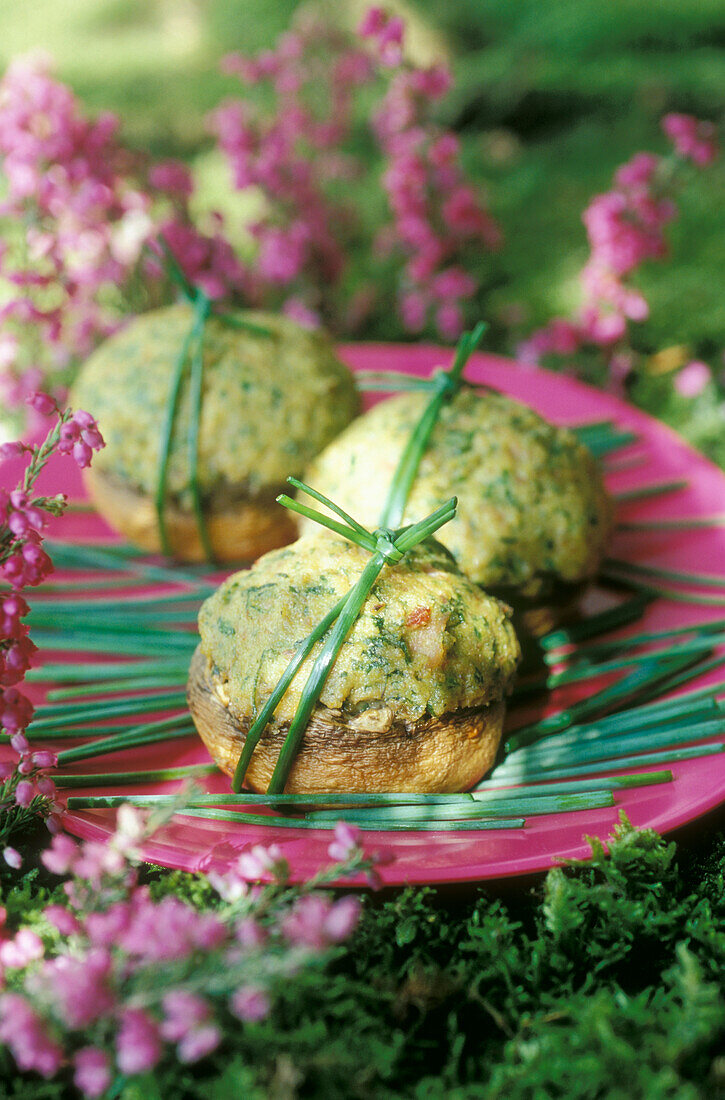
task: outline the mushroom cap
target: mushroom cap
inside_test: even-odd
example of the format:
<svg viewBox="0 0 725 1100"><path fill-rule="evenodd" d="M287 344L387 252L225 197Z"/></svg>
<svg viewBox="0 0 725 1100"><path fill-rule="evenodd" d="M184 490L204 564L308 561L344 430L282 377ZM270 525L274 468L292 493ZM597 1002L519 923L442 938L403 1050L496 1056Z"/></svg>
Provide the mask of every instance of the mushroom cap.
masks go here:
<svg viewBox="0 0 725 1100"><path fill-rule="evenodd" d="M299 475L311 458L351 421L358 408L358 398L351 372L337 359L328 335L303 328L284 316L241 311L235 315L268 329L268 336L225 325L218 317L210 316L204 329L202 394L198 446L197 479L204 502L221 506L240 498L271 497L289 474ZM194 321L190 305L179 304L140 315L98 348L86 361L73 387L71 403L92 413L98 420L107 445L94 460L94 470L144 497L155 497L164 421L177 360ZM189 430L191 409L188 376L182 385L172 437L167 476L167 498L183 511L191 512Z"/></svg>
<svg viewBox="0 0 725 1100"><path fill-rule="evenodd" d="M461 575L448 553L432 539L407 554L396 566L384 568L330 670L317 704L334 716L356 725L364 737L366 726L419 721L500 701L509 692L521 653L506 606ZM202 606L199 616L200 644L217 691L235 721L242 723L259 712L280 679L298 645L360 577L370 554L340 537L321 532L261 557L250 569L232 574ZM275 712L277 723L289 722L295 714L304 685L323 643L319 641L299 670Z"/></svg>
<svg viewBox="0 0 725 1100"><path fill-rule="evenodd" d="M505 709L503 701L409 723L394 721L381 727L364 730L319 706L313 712L285 787L286 793L315 794L326 792L400 792L445 793L464 790L475 784L492 767L502 734ZM199 646L192 661L187 691L189 708L200 735L217 765L230 776L234 773L251 720L234 718ZM254 791L265 792L290 725L273 720L266 728L252 755L244 782Z"/></svg>
<svg viewBox="0 0 725 1100"><path fill-rule="evenodd" d="M415 523L451 494L458 495L458 514L437 535L469 578L513 601L518 595L528 598L546 594L556 582L574 584L595 576L612 527L612 507L595 459L570 431L552 425L528 407L501 394L463 389L442 409L413 485L402 523ZM354 515L362 524L374 524L406 443L425 406L426 395L409 392L381 402L349 426L308 467L304 480ZM309 521L302 521L302 534L310 530Z"/></svg>

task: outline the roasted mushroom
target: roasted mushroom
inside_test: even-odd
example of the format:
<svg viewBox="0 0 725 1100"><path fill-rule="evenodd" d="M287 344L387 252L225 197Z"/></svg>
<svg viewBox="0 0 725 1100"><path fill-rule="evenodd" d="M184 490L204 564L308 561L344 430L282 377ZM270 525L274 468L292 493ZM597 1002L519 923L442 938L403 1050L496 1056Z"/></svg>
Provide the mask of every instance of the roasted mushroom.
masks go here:
<svg viewBox="0 0 725 1100"><path fill-rule="evenodd" d="M466 576L513 606L516 625L531 634L543 634L577 601L587 583L596 575L612 527L612 508L596 460L570 431L553 425L526 406L501 394L464 389L443 407L413 485L401 522L413 523L445 496L455 492L459 502L456 518L442 529L439 537ZM354 514L361 523L374 527L380 520L379 510L406 443L425 406L425 396L411 393L384 400L349 426L308 467L304 480ZM302 534L313 526L303 520Z"/></svg>
<svg viewBox="0 0 725 1100"><path fill-rule="evenodd" d="M195 480L214 557L223 561L246 561L296 538L296 523L274 500L288 474L300 474L311 458L351 421L359 405L350 371L337 359L328 336L304 329L287 318L269 314L236 314L264 330L260 333L229 326L212 313L204 325L202 385ZM162 549L157 506L162 437L176 363L193 324L192 307L181 304L144 314L104 343L86 362L73 389L72 403L89 410L98 419L107 444L85 476L91 499L112 527L149 552ZM162 514L172 555L183 560L202 561L204 552L192 496L192 460L188 442L192 403L188 377L184 377L172 430Z"/></svg>
<svg viewBox="0 0 725 1100"><path fill-rule="evenodd" d="M453 792L463 790L481 778L492 765L502 733L505 703L521 655L507 607L461 575L449 553L430 539L381 574L330 671L294 763L286 789L294 793L411 791L416 792ZM192 663L188 686L189 707L201 736L221 770L233 774L251 723L274 689L298 644L359 578L369 554L341 538L318 532L261 558L251 569L232 574L203 605L199 617L201 641ZM319 642L292 682L252 756L245 780L254 791L265 791L319 646Z"/></svg>

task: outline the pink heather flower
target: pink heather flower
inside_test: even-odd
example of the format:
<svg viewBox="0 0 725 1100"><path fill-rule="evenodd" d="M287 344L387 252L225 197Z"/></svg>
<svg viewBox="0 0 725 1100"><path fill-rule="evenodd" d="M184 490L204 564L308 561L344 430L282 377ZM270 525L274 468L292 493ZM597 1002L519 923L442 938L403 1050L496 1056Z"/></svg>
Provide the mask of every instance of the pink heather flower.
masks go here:
<svg viewBox="0 0 725 1100"><path fill-rule="evenodd" d="M136 897L127 925L119 934L116 942L128 953L146 961L156 961L184 958L198 949L209 950L220 945L227 937L225 926L214 914L198 912L178 898L168 896L156 905L150 899L139 893Z"/></svg>
<svg viewBox="0 0 725 1100"><path fill-rule="evenodd" d="M33 708L29 700L18 692L16 688L11 687L4 690L0 699L0 723L11 736L12 745L13 735L26 728L32 718Z"/></svg>
<svg viewBox="0 0 725 1100"><path fill-rule="evenodd" d="M27 928L21 928L13 939L3 941L0 945L0 963L3 967L21 969L25 967L30 963L43 957L44 951L42 940L31 930Z"/></svg>
<svg viewBox="0 0 725 1100"><path fill-rule="evenodd" d="M333 903L329 898L314 894L299 898L282 923L283 931L291 943L317 950L321 950L346 938L355 927L360 914L360 903L357 898L347 897Z"/></svg>
<svg viewBox="0 0 725 1100"><path fill-rule="evenodd" d="M297 296L292 296L285 301L282 307L282 313L302 327L312 329L319 328L321 324L321 318L313 309L309 308L301 298Z"/></svg>
<svg viewBox="0 0 725 1100"><path fill-rule="evenodd" d="M10 743L15 752L22 754L26 753L30 750L30 745L25 735L21 732L17 732L11 736Z"/></svg>
<svg viewBox="0 0 725 1100"><path fill-rule="evenodd" d="M35 791L34 784L26 780L21 780L17 785L15 792L15 800L18 806L23 808L27 808L35 797Z"/></svg>
<svg viewBox="0 0 725 1100"><path fill-rule="evenodd" d="M74 865L80 854L80 849L77 843L65 834L61 834L53 837L50 847L41 853L41 860L48 871L54 874L62 876L67 874L73 869Z"/></svg>
<svg viewBox="0 0 725 1100"><path fill-rule="evenodd" d="M89 913L85 919L85 930L91 942L98 946L112 946L120 940L120 936L129 926L131 919L131 905L127 902L117 902L104 911Z"/></svg>
<svg viewBox="0 0 725 1100"><path fill-rule="evenodd" d="M26 398L26 402L39 413L44 416L52 416L57 410L57 402L46 394L37 392L31 394Z"/></svg>
<svg viewBox="0 0 725 1100"><path fill-rule="evenodd" d="M68 909L63 906L57 905L52 905L46 907L43 911L44 915L51 925L55 928L63 935L68 936L79 933L82 929L82 926L76 918Z"/></svg>
<svg viewBox="0 0 725 1100"><path fill-rule="evenodd" d="M381 7L375 6L371 6L365 13L358 27L358 34L362 37L370 37L377 36L385 27L387 20L386 12Z"/></svg>
<svg viewBox="0 0 725 1100"><path fill-rule="evenodd" d="M251 986L241 986L232 996L230 1003L231 1011L240 1019L245 1022L257 1022L265 1018L269 1013L271 1007L268 995L262 988Z"/></svg>
<svg viewBox="0 0 725 1100"><path fill-rule="evenodd" d="M653 154L641 152L633 157L630 161L623 165L616 171L614 179L616 185L622 188L630 188L648 185L652 180L661 162L661 158Z"/></svg>
<svg viewBox="0 0 725 1100"><path fill-rule="evenodd" d="M686 114L671 113L662 118L662 130L673 143L676 153L684 158L692 160L698 167L703 167L712 162L718 154L716 130L712 123L699 120Z"/></svg>
<svg viewBox="0 0 725 1100"><path fill-rule="evenodd" d="M102 1096L110 1086L112 1075L109 1058L102 1050L90 1046L79 1049L74 1056L74 1062L75 1070L74 1081L79 1090L87 1097L94 1098Z"/></svg>
<svg viewBox="0 0 725 1100"><path fill-rule="evenodd" d="M261 845L254 845L250 851L242 853L237 862L237 870L242 877L248 880L257 880L267 875L277 875L278 871L286 864L281 849L275 844L265 847Z"/></svg>
<svg viewBox="0 0 725 1100"><path fill-rule="evenodd" d="M406 329L411 332L420 332L424 327L428 311L428 302L423 294L415 291L411 291L402 295L400 299L400 310L401 318Z"/></svg>
<svg viewBox="0 0 725 1100"><path fill-rule="evenodd" d="M10 846L6 846L3 850L2 854L5 861L12 869L19 869L22 865L22 858L19 852L14 848Z"/></svg>
<svg viewBox="0 0 725 1100"><path fill-rule="evenodd" d="M26 449L25 445L19 441L15 441L11 442L7 442L0 445L0 460L8 460L18 456L24 453Z"/></svg>
<svg viewBox="0 0 725 1100"><path fill-rule="evenodd" d="M688 398L693 398L701 394L712 378L711 370L707 364L700 361L692 361L679 371L674 380L674 387L681 396Z"/></svg>
<svg viewBox="0 0 725 1100"><path fill-rule="evenodd" d="M452 302L445 302L437 308L435 315L437 328L440 333L444 338L452 341L457 339L463 330L464 326L464 319L462 311L456 303Z"/></svg>
<svg viewBox="0 0 725 1100"><path fill-rule="evenodd" d="M160 1032L163 1038L169 1041L175 1042L183 1038L189 1030L196 1028L207 1021L210 1015L210 1009L208 1004L202 997L182 989L170 990L164 997L162 1001L165 1017L161 1025Z"/></svg>
<svg viewBox="0 0 725 1100"><path fill-rule="evenodd" d="M63 1051L49 1036L40 1019L30 1006L26 999L18 994L6 994L0 998L0 1041L9 1047L19 1068L24 1071L35 1070L47 1079L56 1074L63 1060Z"/></svg>
<svg viewBox="0 0 725 1100"><path fill-rule="evenodd" d="M193 1063L204 1057L218 1047L222 1039L221 1029L211 1023L206 1025L189 1030L177 1044L177 1054L180 1062L187 1064Z"/></svg>
<svg viewBox="0 0 725 1100"><path fill-rule="evenodd" d="M331 859L340 862L346 861L358 847L360 835L359 830L350 826L345 821L339 821L336 825L334 831L334 841L328 846L328 853Z"/></svg>
<svg viewBox="0 0 725 1100"><path fill-rule="evenodd" d="M178 160L167 160L152 166L149 172L149 182L155 188L173 195L178 195L184 198L188 198L192 195L194 188L192 177L188 167Z"/></svg>
<svg viewBox="0 0 725 1100"><path fill-rule="evenodd" d="M33 764L40 768L44 768L55 767L57 763L57 754L53 752L44 750L44 751L33 752L32 759Z"/></svg>
<svg viewBox="0 0 725 1100"><path fill-rule="evenodd" d="M111 956L107 949L95 949L78 958L63 954L45 963L39 978L42 988L52 999L60 1016L65 1020L70 1028L77 1030L84 1029L111 1010L115 1003L113 994L108 984L111 967Z"/></svg>
<svg viewBox="0 0 725 1100"><path fill-rule="evenodd" d="M148 1013L139 1009L127 1009L122 1012L120 1027L116 1040L117 1064L121 1072L130 1075L147 1072L155 1066L161 1056L162 1050L157 1024Z"/></svg>
<svg viewBox="0 0 725 1100"><path fill-rule="evenodd" d="M253 950L261 948L267 942L268 936L266 929L250 916L242 919L238 924L236 930L237 941L245 948Z"/></svg>

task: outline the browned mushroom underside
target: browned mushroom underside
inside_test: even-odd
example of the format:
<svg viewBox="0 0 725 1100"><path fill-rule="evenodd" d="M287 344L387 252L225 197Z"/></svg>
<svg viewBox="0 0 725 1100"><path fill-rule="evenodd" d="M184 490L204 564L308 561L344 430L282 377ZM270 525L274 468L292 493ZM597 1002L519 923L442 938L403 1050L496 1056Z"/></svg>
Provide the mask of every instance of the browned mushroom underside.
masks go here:
<svg viewBox="0 0 725 1100"><path fill-rule="evenodd" d="M275 502L273 493L268 497L244 498L215 505L204 513L206 526L216 561L228 562L252 561L270 550L283 546L297 538L296 524L290 513ZM150 552L159 552L161 548L158 520L154 499L129 488L113 477L89 469L84 472L84 480L93 504L110 526L124 535L134 544ZM176 559L189 562L203 562L205 558L195 516L170 503L164 511L169 542Z"/></svg>
<svg viewBox="0 0 725 1100"><path fill-rule="evenodd" d="M523 644L530 639L540 638L560 624L576 616L582 598L591 583L589 579L573 583L569 583L554 579L547 586L546 591L537 597L525 598L518 594L515 589L502 587L489 589L490 593L510 605L513 610L512 620L518 637Z"/></svg>
<svg viewBox="0 0 725 1100"><path fill-rule="evenodd" d="M285 790L290 793L357 792L454 792L464 790L478 781L492 766L502 734L505 704L500 701L481 708L471 708L411 723L398 720L386 709L366 712L353 720L343 720L342 715L318 705L308 725ZM198 647L191 662L187 691L188 705L200 736L220 769L233 775L252 719L236 719L225 704L221 686L214 681L206 658ZM270 722L252 756L245 783L254 791L266 790L290 724Z"/></svg>

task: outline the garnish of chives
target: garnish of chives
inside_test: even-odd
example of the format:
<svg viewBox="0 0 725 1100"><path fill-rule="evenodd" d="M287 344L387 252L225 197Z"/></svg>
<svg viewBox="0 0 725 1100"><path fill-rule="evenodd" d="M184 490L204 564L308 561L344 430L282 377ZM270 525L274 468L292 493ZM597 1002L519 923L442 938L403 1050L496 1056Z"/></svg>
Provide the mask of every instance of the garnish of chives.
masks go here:
<svg viewBox="0 0 725 1100"><path fill-rule="evenodd" d="M311 507L284 494L277 495L276 501L290 510L309 518L335 532L362 548L373 553L375 549L375 540L366 529L330 500L308 486L294 478L288 477L288 481L302 491L315 498L343 518L344 522L340 523L328 516Z"/></svg>
<svg viewBox="0 0 725 1100"><path fill-rule="evenodd" d="M78 760L86 759L177 737L188 736L196 733L196 728L187 712L152 722L130 727L120 733L69 749L61 751L58 755L58 764L62 766Z"/></svg>
<svg viewBox="0 0 725 1100"><path fill-rule="evenodd" d="M344 596L327 614L307 637L300 642L293 656L277 684L247 732L243 749L236 767L231 789L236 792L240 791L253 753L261 737L275 710L299 669L315 645L327 632L339 615L345 603Z"/></svg>
<svg viewBox="0 0 725 1100"><path fill-rule="evenodd" d="M170 592L144 596L135 597L129 596L120 606L118 598L93 597L86 599L49 599L34 600L34 608L48 609L55 613L66 612L87 615L118 611L131 615L140 612L150 612L162 614L167 606L172 609L190 604L189 613L194 614L203 597L198 592Z"/></svg>
<svg viewBox="0 0 725 1100"><path fill-rule="evenodd" d="M211 807L180 807L175 810L175 815L257 826L302 829L331 830L335 828L340 815L332 822L313 822L294 817L276 817L263 814L242 812ZM372 817L359 826L363 830L375 830L394 831L401 829L419 831L433 830L472 831L495 829L524 828L525 819L507 818L485 820L463 821L418 822L413 825L398 823L378 824ZM142 805L134 796L86 796L68 798L68 810L115 808L124 802Z"/></svg>
<svg viewBox="0 0 725 1100"><path fill-rule="evenodd" d="M438 820L516 817L524 817L608 807L614 805L613 791L586 791L556 795L543 795L533 798L512 792L510 798L487 798L470 803L453 804L435 803L419 806L414 805L380 806L375 809L375 818L379 823L396 822L416 823L422 820ZM333 822L341 817L348 822L356 824L370 820L371 814L368 810L327 810L308 811L304 819L311 821Z"/></svg>
<svg viewBox="0 0 725 1100"><path fill-rule="evenodd" d="M162 427L155 498L155 504L162 552L167 556L171 556L171 547L169 542L165 516L166 492L168 469L174 425L188 356L194 339L198 337L199 325L204 325L208 311L208 299L204 295L194 302L194 311L192 324L183 341L174 366L168 400Z"/></svg>
<svg viewBox="0 0 725 1100"><path fill-rule="evenodd" d="M497 769L497 775L525 775L530 764L543 770L560 766L614 758L629 755L635 752L676 746L716 736L725 731L725 719L721 715L714 719L684 727L676 723L661 728L655 727L642 731L638 730L615 737L595 737L561 745L550 745L547 741L520 749L507 757Z"/></svg>
<svg viewBox="0 0 725 1100"><path fill-rule="evenodd" d="M515 759L518 754L528 753L531 757L535 751L552 751L599 739L604 740L636 733L644 735L651 731L676 730L689 728L696 724L701 724L722 716L722 709L712 699L710 707L705 700L701 704L662 713L657 712L650 716L646 715L638 719L630 717L631 711L609 717L611 721L604 720L572 726L560 733L551 735L509 753L502 764Z"/></svg>
<svg viewBox="0 0 725 1100"><path fill-rule="evenodd" d="M292 811L323 807L332 807L361 809L382 806L418 806L441 805L454 807L506 802L523 796L532 799L599 791L616 791L664 783L672 780L672 771L662 770L639 774L538 784L449 794L419 793L404 792L288 794L271 795L247 792L235 794L193 794L184 804L190 807L285 807ZM60 776L57 785L67 788L90 786L134 785L156 780L185 778L196 775L214 774L218 771L215 765L193 765L184 767L148 771L68 775ZM153 807L173 804L177 795L155 794L132 796L135 804ZM116 797L119 805L126 799L120 796L96 796L107 801L109 797Z"/></svg>
<svg viewBox="0 0 725 1100"><path fill-rule="evenodd" d="M361 391L388 392L405 392L410 391L431 393L431 379L413 375L408 375L400 372L386 371L358 371L355 376L356 384Z"/></svg>
<svg viewBox="0 0 725 1100"><path fill-rule="evenodd" d="M623 648L632 648L652 642L690 634L710 635L725 630L725 618L706 622L680 626L666 630L645 632L620 638L579 646L573 651L561 654L557 651L549 649L543 658L546 663L552 665L566 660L579 661L595 659Z"/></svg>
<svg viewBox="0 0 725 1100"><path fill-rule="evenodd" d="M544 651L576 643L640 619L648 604L652 602L652 597L640 595L614 607L591 616L581 622L557 628L540 639L540 644Z"/></svg>
<svg viewBox="0 0 725 1100"><path fill-rule="evenodd" d="M190 369L190 417L188 437L188 454L190 474L189 485L197 528L206 561L213 562L214 556L203 511L198 476L198 453L203 381L203 347L204 331L211 307L210 299L201 290L197 293L192 334L192 345Z"/></svg>
<svg viewBox="0 0 725 1100"><path fill-rule="evenodd" d="M202 777L219 773L216 764L201 764L131 772L68 774L59 774L53 776L57 788L72 788L137 785Z"/></svg>
<svg viewBox="0 0 725 1100"><path fill-rule="evenodd" d="M47 699L52 702L88 698L137 690L177 687L184 686L188 673L188 667L185 672L181 670L174 675L169 674L163 675L121 679L113 681L98 681L88 685L79 685L47 691Z"/></svg>
<svg viewBox="0 0 725 1100"><path fill-rule="evenodd" d="M698 745L634 754L604 761L575 765L549 770L528 771L523 778L529 783L540 781L561 780L580 776L587 779L598 774L606 774L614 770L675 763L680 761L716 755L725 750L725 744L708 742ZM500 775L497 767L486 781L486 788L502 785L508 787L513 783L521 780L509 775Z"/></svg>
<svg viewBox="0 0 725 1100"><path fill-rule="evenodd" d="M630 446L637 441L637 437L634 433L628 432L613 432L608 434L582 441L596 458L601 458Z"/></svg>
<svg viewBox="0 0 725 1100"><path fill-rule="evenodd" d="M188 663L159 657L158 660L134 662L115 661L111 662L46 664L29 670L26 674L26 680L37 682L76 683L113 678L114 682L127 678L133 678L150 674L174 672L188 673Z"/></svg>
<svg viewBox="0 0 725 1100"><path fill-rule="evenodd" d="M583 719L606 713L625 700L650 695L653 690L673 687L685 677L690 678L698 675L721 663L720 657L711 662L703 662L688 655L681 659L674 659L663 662L653 661L637 669L598 692L562 710L547 716L539 721L516 730L507 741L505 748L507 754L551 733L559 733Z"/></svg>
<svg viewBox="0 0 725 1100"><path fill-rule="evenodd" d="M456 499L452 498L432 514L393 538L392 532L382 528L376 532L377 549L346 598L342 609L314 663L278 758L268 788L268 794L281 793L284 789L304 732L328 675L344 641L357 618L373 586L386 564L395 564L407 552L436 531L453 517L456 507Z"/></svg>
<svg viewBox="0 0 725 1100"><path fill-rule="evenodd" d="M164 639L157 638L150 631L137 635L126 635L110 630L106 632L98 631L68 630L56 631L40 628L35 630L33 636L35 641L40 647L48 650L65 652L71 649L80 652L152 657L158 654L160 646L165 647L169 653L192 654L194 646L179 635L169 631ZM188 633L187 637L193 642L194 636Z"/></svg>
<svg viewBox="0 0 725 1100"><path fill-rule="evenodd" d="M108 543L101 546L87 543L83 544L46 540L49 552L57 567L81 571L95 571L104 570L129 572L148 579L178 585L192 585L198 593L213 592L216 586L202 574L196 573L188 567L184 570L177 567L171 568L152 563L133 557L119 563L118 556ZM140 580L136 579L133 584L141 584ZM83 588L90 587L87 582Z"/></svg>
<svg viewBox="0 0 725 1100"><path fill-rule="evenodd" d="M406 445L394 475L380 521L380 527L395 528L401 523L405 507L422 458L439 417L443 405L449 401L459 389L463 370L470 356L479 345L487 326L480 322L471 333L464 334L457 347L454 362L449 370L436 373L433 378L436 384L436 390L415 427Z"/></svg>
<svg viewBox="0 0 725 1100"><path fill-rule="evenodd" d="M605 560L605 567L612 569L645 577L659 579L701 587L711 587L725 589L725 575L716 575L683 570L676 570L628 561L621 559L610 558Z"/></svg>
<svg viewBox="0 0 725 1100"><path fill-rule="evenodd" d="M688 487L689 482L685 480L671 480L673 481L655 483L637 488L632 489L613 494L615 500L621 503L625 503L639 501L666 494L679 491Z"/></svg>
<svg viewBox="0 0 725 1100"><path fill-rule="evenodd" d="M709 595L686 589L671 588L667 586L638 580L633 575L605 567L600 570L599 581L613 586L626 588L654 598L663 598L671 601L711 607L725 607L725 596Z"/></svg>
<svg viewBox="0 0 725 1100"><path fill-rule="evenodd" d="M585 662L575 663L564 670L550 673L546 678L546 685L551 688L602 676L623 668L647 663L653 659L662 660L675 655L694 654L711 651L713 647L725 642L725 634L714 634L679 642L672 645L638 654L632 653L596 663Z"/></svg>
<svg viewBox="0 0 725 1100"><path fill-rule="evenodd" d="M336 514L351 528L365 540L364 545L366 549L373 550L376 542L370 535L367 529L338 505L318 491L293 476L289 476L287 480L291 485L313 498Z"/></svg>
<svg viewBox="0 0 725 1100"><path fill-rule="evenodd" d="M83 724L106 718L118 717L157 712L167 707L180 705L185 702L185 694L182 690L161 695L134 697L129 699L104 701L75 706L59 706L39 707L28 729L34 734L41 730L60 728L75 723Z"/></svg>
<svg viewBox="0 0 725 1100"><path fill-rule="evenodd" d="M648 532L717 528L725 528L725 516L716 516L714 517L699 517L619 522L617 525L620 530Z"/></svg>

